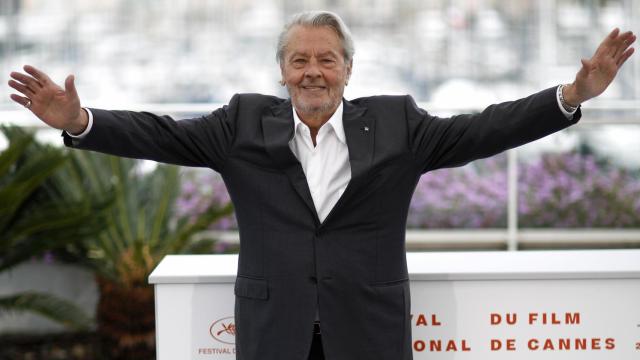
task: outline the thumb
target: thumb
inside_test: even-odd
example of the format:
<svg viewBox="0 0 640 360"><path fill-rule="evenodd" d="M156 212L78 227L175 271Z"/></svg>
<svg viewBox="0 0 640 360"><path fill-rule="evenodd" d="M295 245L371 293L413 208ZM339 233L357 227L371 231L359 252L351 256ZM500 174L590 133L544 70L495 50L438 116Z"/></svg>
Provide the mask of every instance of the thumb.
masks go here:
<svg viewBox="0 0 640 360"><path fill-rule="evenodd" d="M65 80L65 90L69 97L78 98L78 96L74 83L74 75L69 75Z"/></svg>
<svg viewBox="0 0 640 360"><path fill-rule="evenodd" d="M591 61L586 59L581 59L582 66L577 75L579 77L586 77L591 69L592 67Z"/></svg>

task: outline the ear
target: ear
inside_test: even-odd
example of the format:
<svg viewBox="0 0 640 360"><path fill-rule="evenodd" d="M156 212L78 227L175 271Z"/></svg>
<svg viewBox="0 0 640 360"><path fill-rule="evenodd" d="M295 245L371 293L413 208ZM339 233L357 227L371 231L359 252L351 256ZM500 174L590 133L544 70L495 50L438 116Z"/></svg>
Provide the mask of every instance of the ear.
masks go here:
<svg viewBox="0 0 640 360"><path fill-rule="evenodd" d="M346 71L346 78L345 85L349 85L348 84L352 71L352 66L353 62L352 60L347 64Z"/></svg>
<svg viewBox="0 0 640 360"><path fill-rule="evenodd" d="M281 80L280 78L279 83L281 86L285 86L286 83L285 80L284 68L281 64L280 68L281 70Z"/></svg>

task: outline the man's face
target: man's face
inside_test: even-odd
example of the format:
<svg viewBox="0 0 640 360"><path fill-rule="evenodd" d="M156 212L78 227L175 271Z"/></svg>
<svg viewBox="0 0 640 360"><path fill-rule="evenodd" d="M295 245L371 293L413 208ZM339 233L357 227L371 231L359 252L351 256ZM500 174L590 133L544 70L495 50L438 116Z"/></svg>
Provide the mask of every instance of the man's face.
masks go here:
<svg viewBox="0 0 640 360"><path fill-rule="evenodd" d="M283 61L281 68L282 78L286 85L294 106L301 116L306 115L310 116L329 115L333 113L342 99L344 88L351 71L351 63L346 65L340 40L334 30L328 27L316 27L294 26L289 32Z"/></svg>

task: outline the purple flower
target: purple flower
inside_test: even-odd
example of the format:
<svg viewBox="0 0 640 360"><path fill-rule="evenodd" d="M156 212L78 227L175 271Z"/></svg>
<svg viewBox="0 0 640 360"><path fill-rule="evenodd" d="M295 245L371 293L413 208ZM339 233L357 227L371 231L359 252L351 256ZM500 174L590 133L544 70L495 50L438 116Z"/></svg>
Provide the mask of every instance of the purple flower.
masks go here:
<svg viewBox="0 0 640 360"><path fill-rule="evenodd" d="M521 227L640 227L640 216L632 201L640 197L640 174L631 174L612 166L609 162L595 159L593 156L574 153L566 154L547 154L534 163L520 167L519 174L519 222Z"/></svg>
<svg viewBox="0 0 640 360"><path fill-rule="evenodd" d="M519 223L521 227L640 227L640 173L631 173L614 167L608 162L589 155L574 153L544 155L535 162L520 165L518 184L518 205ZM485 228L506 226L507 192L506 157L501 155L496 157L475 162L462 168L440 170L424 175L419 182L411 202L407 225L412 228Z"/></svg>
<svg viewBox="0 0 640 360"><path fill-rule="evenodd" d="M605 160L578 153L546 154L533 162L519 165L518 202L519 226L526 227L640 227L640 173L631 173L615 167ZM461 168L436 170L421 177L410 204L407 226L411 228L493 228L506 226L508 189L506 156L502 154L491 158L477 161ZM213 206L221 208L231 201L220 174L199 169L190 169L184 175L181 195L176 202L178 216L194 219L200 214ZM211 229L222 230L237 229L236 216L232 215L213 223Z"/></svg>
<svg viewBox="0 0 640 360"><path fill-rule="evenodd" d="M175 203L176 215L180 218L187 218L191 221L195 221L198 216L211 209L221 209L227 206L231 201L225 185L220 175L209 170L201 169L191 169L185 169L182 175L181 193ZM211 225L210 229L221 230L237 229L237 224L234 213L218 220Z"/></svg>

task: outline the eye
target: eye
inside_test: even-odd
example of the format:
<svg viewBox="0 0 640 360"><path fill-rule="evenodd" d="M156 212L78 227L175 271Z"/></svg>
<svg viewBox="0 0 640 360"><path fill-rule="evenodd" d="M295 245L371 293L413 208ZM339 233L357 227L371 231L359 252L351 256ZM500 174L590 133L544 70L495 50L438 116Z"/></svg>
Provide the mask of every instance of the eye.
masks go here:
<svg viewBox="0 0 640 360"><path fill-rule="evenodd" d="M336 63L335 59L329 58L324 58L320 60L321 64L326 67L333 67Z"/></svg>

